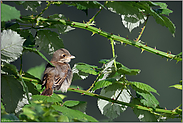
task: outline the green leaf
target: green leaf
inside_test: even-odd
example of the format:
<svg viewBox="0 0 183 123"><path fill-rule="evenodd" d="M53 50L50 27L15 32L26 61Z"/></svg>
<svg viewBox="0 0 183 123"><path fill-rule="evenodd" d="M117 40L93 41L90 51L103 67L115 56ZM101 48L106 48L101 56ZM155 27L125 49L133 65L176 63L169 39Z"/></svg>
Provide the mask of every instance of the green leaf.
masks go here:
<svg viewBox="0 0 183 123"><path fill-rule="evenodd" d="M111 78L107 79L106 79L99 81L96 82L94 87L91 89L94 91L98 89L106 87L112 84L112 82L117 81L115 79Z"/></svg>
<svg viewBox="0 0 183 123"><path fill-rule="evenodd" d="M35 45L37 48L38 46L38 50L44 50L46 53L51 54L52 54L57 50L61 48L64 48L63 42L62 40L57 33L49 30L41 30L37 31L37 34L35 40L36 40Z"/></svg>
<svg viewBox="0 0 183 123"><path fill-rule="evenodd" d="M78 80L82 80L87 78L89 75L88 73L85 73L81 71L76 68L77 64L74 64L74 67L72 68L73 76L72 81Z"/></svg>
<svg viewBox="0 0 183 123"><path fill-rule="evenodd" d="M29 10L34 12L38 12L37 11L38 6L42 6L40 4L43 2L39 1L16 1L15 3L19 5L24 5L22 6L26 9L24 10Z"/></svg>
<svg viewBox="0 0 183 123"><path fill-rule="evenodd" d="M107 116L108 118L112 120L113 119L118 118L116 117L120 116L121 111L121 107L118 105L114 104L110 102L111 103L109 103L102 109L104 110L103 115Z"/></svg>
<svg viewBox="0 0 183 123"><path fill-rule="evenodd" d="M106 116L110 119L112 120L113 119L117 118L120 114L120 112L124 112L127 108L128 107L120 104L118 104L109 102L105 100L99 99L97 103L98 103L99 110L100 110L102 114ZM131 98L130 94L127 92L130 92L130 90L123 89L121 93L121 88L118 83L117 85L116 83L111 85L110 85L107 87L102 89L100 95L103 96L108 97L114 99L118 98L116 99L119 101L120 101L128 103L130 102Z"/></svg>
<svg viewBox="0 0 183 123"><path fill-rule="evenodd" d="M3 30L3 32L1 34L1 61L8 62L6 63L12 62L19 58L22 53L23 48L22 47L25 40L26 39L22 39L24 38L20 37L19 33L18 35L17 32L10 30Z"/></svg>
<svg viewBox="0 0 183 123"><path fill-rule="evenodd" d="M73 101L69 100L64 102L64 106L66 106L72 109L82 111L80 112L85 112L87 104L87 102L81 101Z"/></svg>
<svg viewBox="0 0 183 123"><path fill-rule="evenodd" d="M35 45L35 41L33 36L31 32L31 30L17 30L21 37L24 37L22 38L26 39L23 45L25 47L33 47Z"/></svg>
<svg viewBox="0 0 183 123"><path fill-rule="evenodd" d="M174 87L174 88L182 90L182 85L178 84L173 85L168 87Z"/></svg>
<svg viewBox="0 0 183 123"><path fill-rule="evenodd" d="M23 88L20 82L21 81L19 81L12 76L6 75L1 75L2 79L1 77L1 83L2 81L1 86L1 93L3 101L2 101L4 105L6 112L10 113L14 113L17 106L19 100L23 98L23 94L24 94Z"/></svg>
<svg viewBox="0 0 183 123"><path fill-rule="evenodd" d="M95 70L95 68L99 68L97 66L89 65L85 63L77 63L77 64L76 68L81 71L85 73L88 73L93 75L97 75L98 74Z"/></svg>
<svg viewBox="0 0 183 123"><path fill-rule="evenodd" d="M72 107L79 104L80 101L77 101L69 100L64 102L64 106L71 107Z"/></svg>
<svg viewBox="0 0 183 123"><path fill-rule="evenodd" d="M141 21L142 24L143 23L147 15L153 16L157 23L167 27L173 35L174 36L175 31L175 27L173 23L166 17L163 15L170 15L168 14L173 12L172 11L168 9L166 4L164 3L160 3L160 2L156 4L157 3L149 2L149 1L133 2L125 1L121 2L117 1L113 1L109 2L109 0L106 5L110 11L118 14L122 16L122 20L125 26L130 30L134 29L135 27L134 25L130 26L127 25L127 23L131 24L133 20L133 23L137 23L139 26L140 22L137 21ZM160 9L155 10L151 7L160 7Z"/></svg>
<svg viewBox="0 0 183 123"><path fill-rule="evenodd" d="M158 100L150 93L142 93L137 91L137 93L143 97L144 98L140 100L141 103L148 107L151 107L155 109L159 104Z"/></svg>
<svg viewBox="0 0 183 123"><path fill-rule="evenodd" d="M52 96L38 95L33 95L32 98L34 100L39 100L40 101L41 100L46 103L49 102L54 102L52 103L57 102L62 102L62 98L56 94L54 92Z"/></svg>
<svg viewBox="0 0 183 123"><path fill-rule="evenodd" d="M139 120L143 122L157 122L158 120L155 114L152 114L152 113L148 111L142 110L135 108L133 108L133 111L136 115ZM134 98L133 98L131 103L136 104L140 104L139 100L138 100Z"/></svg>
<svg viewBox="0 0 183 123"><path fill-rule="evenodd" d="M36 77L37 78L41 79L42 76L45 69L45 65L43 62L41 65L33 67L27 70L28 73Z"/></svg>
<svg viewBox="0 0 183 123"><path fill-rule="evenodd" d="M64 25L60 23L56 23L55 25L53 22L49 24L52 24L54 26L49 26L49 28L56 28L60 34L63 34L70 31L75 29L76 28L72 28L72 27L68 25ZM49 19L62 19L67 20L67 18L62 14L55 14L50 16L49 15Z"/></svg>
<svg viewBox="0 0 183 123"><path fill-rule="evenodd" d="M117 64L117 69L118 67L117 71L119 74L126 75L136 75L140 73L142 71L139 69L130 69L118 62L116 62Z"/></svg>
<svg viewBox="0 0 183 123"><path fill-rule="evenodd" d="M153 92L159 95L155 89L148 85L144 83L138 82L131 82L131 80L129 84L132 86L133 89L140 92L141 89L143 91L149 92ZM138 90L139 88L140 90ZM135 86L135 87L134 88L134 86Z"/></svg>
<svg viewBox="0 0 183 123"><path fill-rule="evenodd" d="M69 122L73 122L73 120L76 120L88 122L97 122L97 120L92 117L81 112L80 111L71 109L64 106L52 105L52 107L56 110L60 112L63 112L61 113L69 118Z"/></svg>
<svg viewBox="0 0 183 123"><path fill-rule="evenodd" d="M19 11L14 7L12 7L8 5L1 3L1 21L11 21L13 19L20 19L21 13L20 15L20 11Z"/></svg>
<svg viewBox="0 0 183 123"><path fill-rule="evenodd" d="M41 52L35 48L23 47L24 49L24 51L28 51L33 52L39 55L40 56L50 64L53 66L54 66Z"/></svg>
<svg viewBox="0 0 183 123"><path fill-rule="evenodd" d="M17 75L18 72L16 66L15 66L11 64L6 63L2 65L1 66L1 70L7 74L9 75L13 75L17 77L18 77L18 73Z"/></svg>
<svg viewBox="0 0 183 123"><path fill-rule="evenodd" d="M69 121L68 117L64 115L60 115L58 119L58 122L69 122Z"/></svg>

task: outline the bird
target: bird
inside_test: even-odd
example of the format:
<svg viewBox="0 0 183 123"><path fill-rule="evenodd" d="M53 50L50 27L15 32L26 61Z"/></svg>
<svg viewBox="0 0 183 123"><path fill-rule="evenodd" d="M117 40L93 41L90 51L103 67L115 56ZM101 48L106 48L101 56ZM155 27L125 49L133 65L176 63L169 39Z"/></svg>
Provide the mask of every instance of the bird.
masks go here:
<svg viewBox="0 0 183 123"><path fill-rule="evenodd" d="M75 58L75 56L71 55L67 49L61 48L54 52L52 58L50 62L55 66L53 66L49 63L47 64L43 75L42 82L42 90L45 86L45 88L41 94L41 95L50 96L53 94L53 90L61 90L63 92L67 92L67 90L70 86L72 79L73 75L72 70L69 64L70 60Z"/></svg>

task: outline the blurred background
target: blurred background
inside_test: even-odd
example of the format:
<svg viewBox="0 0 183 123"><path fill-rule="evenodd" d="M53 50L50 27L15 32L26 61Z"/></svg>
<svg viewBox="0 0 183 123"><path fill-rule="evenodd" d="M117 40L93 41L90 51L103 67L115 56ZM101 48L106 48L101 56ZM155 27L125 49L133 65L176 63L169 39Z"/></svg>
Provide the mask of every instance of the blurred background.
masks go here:
<svg viewBox="0 0 183 123"><path fill-rule="evenodd" d="M178 62L177 64L175 60L168 60L159 56L145 51L141 55L141 49L128 45L115 45L115 51L117 56L117 60L129 68L134 69L140 69L141 73L136 76L127 76L128 81L133 81L142 82L147 84L156 89L160 96L154 94L159 102L161 107L165 107L168 109L174 109L182 103L182 91L173 88L169 88L170 85L178 84L182 77L182 62ZM108 59L112 58L112 55L110 42L108 39L96 34L93 36L91 36L92 33L88 31L82 29L76 28L76 29L60 36L63 40L65 48L69 50L72 55L77 57L70 62L71 68L75 63L82 62L100 67L103 65L97 62L102 59ZM168 29L156 23L154 18L150 17L148 20L147 24L141 39L144 42L149 46L154 48L156 46L157 49L165 52L169 51L173 54L179 54L182 50L182 1L168 2L162 1L167 4L169 9L173 11L169 16L170 20L176 25L176 32L174 38ZM95 19L96 27L100 28L105 31L109 32L113 32L114 34L118 34L123 37L127 37L132 40L138 37L140 31L143 25L141 25L130 33L122 24L120 16L109 11L103 9ZM84 11L78 10L74 7L69 7L66 5L57 6L55 5L51 5L48 10L45 11L43 16L46 17L50 15L57 14L63 14L72 21L81 22L85 21L89 21L98 10L96 9L89 9L87 16ZM92 116L100 121L105 121L106 117L101 114L97 106L97 98L86 96L82 96L79 94L73 92L69 92L65 94L67 96L66 100L74 100L87 101L87 106L86 113ZM30 68L40 65L43 63L48 64L41 57L33 53L27 53L23 55L23 70L26 71ZM126 108L128 109L113 121L139 121L137 117L130 108ZM21 13L21 15L39 14L42 9L46 7L46 2L42 2L41 7L37 8L38 12L37 13L25 10L22 5L18 5L13 2L2 2L11 6L15 6ZM77 85L83 87L84 90L88 89L96 78L96 77L91 75L85 80L77 80L72 82L72 85ZM19 69L20 67L20 58L13 63ZM41 51L50 61L51 56ZM180 119L170 119L167 121L180 121ZM95 92L99 93L100 91Z"/></svg>

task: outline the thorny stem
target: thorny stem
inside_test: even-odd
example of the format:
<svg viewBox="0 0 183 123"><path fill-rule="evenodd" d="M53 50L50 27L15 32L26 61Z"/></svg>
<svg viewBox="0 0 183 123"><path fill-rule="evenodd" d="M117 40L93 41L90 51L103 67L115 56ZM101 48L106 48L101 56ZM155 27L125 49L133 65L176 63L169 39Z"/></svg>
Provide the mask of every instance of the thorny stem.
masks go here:
<svg viewBox="0 0 183 123"><path fill-rule="evenodd" d="M176 57L176 55L170 54L166 52L161 51L154 48L152 48L139 42L127 39L113 34L112 36L111 33L110 33L103 31L102 30L92 26L85 24L77 22L71 21L67 21L62 19L58 19L52 20L54 19L48 19L41 17L39 17L40 20L46 22L54 22L56 24L60 24L69 25L73 27L81 28L92 32L95 34L98 34L102 36L107 38L111 38L116 41L130 45L134 46L138 48L143 49L146 51L150 52L163 57L171 59L174 59L178 61L182 61L182 58ZM29 17L21 17L22 20L34 20L33 18Z"/></svg>
<svg viewBox="0 0 183 123"><path fill-rule="evenodd" d="M149 107L142 106L137 104L129 103L124 102L116 100L106 97L96 94L83 90L71 88L69 88L68 91L72 91L75 92L83 94L81 95L86 95L99 98L100 99L102 99L110 102L119 104L128 106L132 108L136 108L138 109L147 111L152 112L157 112L170 114L175 115L179 115L179 113L175 111L162 109L158 108L154 109Z"/></svg>

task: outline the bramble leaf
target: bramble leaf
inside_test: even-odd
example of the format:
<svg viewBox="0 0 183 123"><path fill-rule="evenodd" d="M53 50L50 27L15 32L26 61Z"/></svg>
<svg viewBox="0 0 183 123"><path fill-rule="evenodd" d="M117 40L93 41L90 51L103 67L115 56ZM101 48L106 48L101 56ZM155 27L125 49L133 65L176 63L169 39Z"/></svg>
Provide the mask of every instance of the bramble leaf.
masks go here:
<svg viewBox="0 0 183 123"><path fill-rule="evenodd" d="M108 97L114 99L118 98L116 99L119 101L125 102L129 103L131 99L131 97L129 93L127 93L131 91L129 90L127 91L126 89L120 90L123 88L123 84L121 87L119 83L115 83L115 84L110 85L107 87L102 89L100 95L103 96ZM128 107L120 104L118 104L109 102L105 100L99 99L97 103L98 103L99 110L100 110L102 114L106 116L110 119L112 120L113 119L117 118L120 114L120 113L125 111L127 108Z"/></svg>
<svg viewBox="0 0 183 123"><path fill-rule="evenodd" d="M130 84L134 90L139 91L136 88L140 89L147 92L153 92L159 95L155 89L150 86L144 83L141 83L141 82L130 82ZM134 86L136 86L134 87ZM135 87L136 87L136 88Z"/></svg>
<svg viewBox="0 0 183 123"><path fill-rule="evenodd" d="M21 13L20 15L20 11L19 11L14 7L12 7L8 5L1 3L1 21L11 21L13 19L20 19Z"/></svg>
<svg viewBox="0 0 183 123"><path fill-rule="evenodd" d="M61 48L64 48L63 42L62 40L57 33L49 30L41 30L37 31L37 34L35 38L36 42L35 41L35 46L38 47L38 50L44 50L46 53L51 54L52 54L57 50Z"/></svg>
<svg viewBox="0 0 183 123"><path fill-rule="evenodd" d="M18 35L17 32L10 30L3 30L3 32L1 34L1 61L3 61L7 63L12 62L19 58L22 53L23 48L22 47L25 40L26 39L22 39L24 38L20 37L19 33Z"/></svg>
<svg viewBox="0 0 183 123"><path fill-rule="evenodd" d="M14 113L17 106L19 100L23 98L23 94L24 94L23 88L20 82L19 80L18 82L18 80L13 77L15 76L5 75L1 75L2 79L1 77L1 81L2 83L1 84L2 88L1 86L2 92L1 91L2 95L2 101L4 105L6 112L10 113Z"/></svg>
<svg viewBox="0 0 183 123"><path fill-rule="evenodd" d="M81 112L81 111L71 109L64 106L52 105L52 107L56 110L60 112L63 112L61 113L69 118L69 122L71 122L75 120L89 122L96 122L98 121L94 118Z"/></svg>

